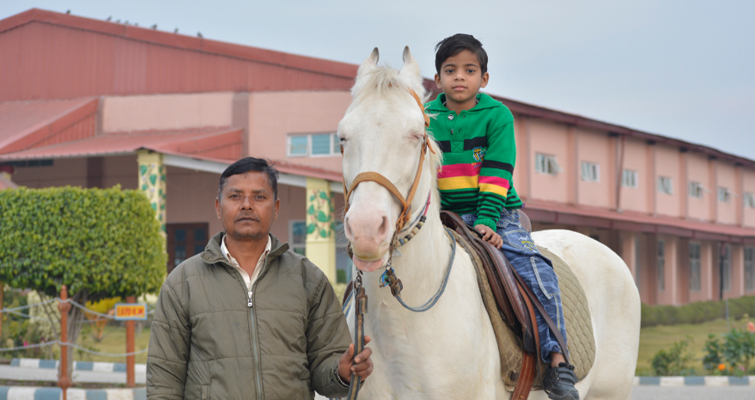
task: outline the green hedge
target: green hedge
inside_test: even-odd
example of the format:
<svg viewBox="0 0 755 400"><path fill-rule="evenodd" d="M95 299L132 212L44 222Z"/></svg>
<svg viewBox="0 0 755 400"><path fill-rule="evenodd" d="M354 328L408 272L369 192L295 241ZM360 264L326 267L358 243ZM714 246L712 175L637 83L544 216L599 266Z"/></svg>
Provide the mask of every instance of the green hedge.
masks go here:
<svg viewBox="0 0 755 400"><path fill-rule="evenodd" d="M641 326L646 327L660 325L695 324L726 317L725 301L705 301L701 302L696 302L681 306L659 305L653 306L649 306L643 303L641 307ZM729 300L729 315L732 320L740 320L744 314L755 316L755 296L745 296L738 298Z"/></svg>
<svg viewBox="0 0 755 400"><path fill-rule="evenodd" d="M159 224L147 199L142 193L132 190L121 190L119 186L109 189L86 189L71 187L36 189L19 188L0 191L0 279L13 288L30 288L54 297L58 295L61 285L67 285L71 294L83 291L86 299L94 301L108 297L137 296L158 291L165 273L166 255Z"/></svg>

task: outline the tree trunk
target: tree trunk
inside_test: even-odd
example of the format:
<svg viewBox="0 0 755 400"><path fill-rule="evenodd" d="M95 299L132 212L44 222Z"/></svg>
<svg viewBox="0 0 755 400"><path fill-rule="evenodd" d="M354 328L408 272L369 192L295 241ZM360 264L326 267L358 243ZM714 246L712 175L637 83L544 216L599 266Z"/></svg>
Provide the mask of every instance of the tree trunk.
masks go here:
<svg viewBox="0 0 755 400"><path fill-rule="evenodd" d="M85 316L84 310L73 305L68 313L67 329L68 331L68 342L72 344L76 344ZM71 297L71 301L75 302L85 307L88 295L88 290L81 290ZM71 346L69 346L68 367L69 379L73 371L73 354L75 349Z"/></svg>

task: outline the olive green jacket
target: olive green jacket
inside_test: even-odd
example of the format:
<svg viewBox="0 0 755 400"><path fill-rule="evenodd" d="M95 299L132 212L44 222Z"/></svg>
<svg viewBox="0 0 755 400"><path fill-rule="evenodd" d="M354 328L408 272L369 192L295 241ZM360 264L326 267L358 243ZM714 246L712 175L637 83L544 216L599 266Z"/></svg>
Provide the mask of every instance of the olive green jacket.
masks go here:
<svg viewBox="0 0 755 400"><path fill-rule="evenodd" d="M337 377L338 360L352 341L339 303L326 276L312 263L272 237L272 246L253 288L252 307L248 307L247 288L239 272L232 267L220 252L222 232L211 239L204 252L181 263L168 277L162 287L151 329L147 366L147 398L152 399L313 399L313 389L327 397L346 397L348 390Z"/></svg>

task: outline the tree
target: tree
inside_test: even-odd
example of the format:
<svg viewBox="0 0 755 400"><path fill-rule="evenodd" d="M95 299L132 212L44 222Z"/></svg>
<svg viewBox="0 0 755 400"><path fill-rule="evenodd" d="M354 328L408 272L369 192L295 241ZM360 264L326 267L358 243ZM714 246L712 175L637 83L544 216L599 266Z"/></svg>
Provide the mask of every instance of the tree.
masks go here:
<svg viewBox="0 0 755 400"><path fill-rule="evenodd" d="M0 279L13 288L31 288L46 296L57 297L63 284L67 285L72 300L80 304L115 297L137 296L158 291L163 280L167 256L164 249L164 241L154 211L143 194L133 190L121 190L119 186L109 189L85 189L67 186L58 188L32 189L20 188L0 191ZM68 320L69 341L75 344L85 312L72 306Z"/></svg>

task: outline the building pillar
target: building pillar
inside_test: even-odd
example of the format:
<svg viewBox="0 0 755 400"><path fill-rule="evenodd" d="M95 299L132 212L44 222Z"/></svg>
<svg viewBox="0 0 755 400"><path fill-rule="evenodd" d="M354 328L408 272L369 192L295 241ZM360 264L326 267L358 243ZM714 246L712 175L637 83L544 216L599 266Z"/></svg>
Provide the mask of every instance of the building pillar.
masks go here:
<svg viewBox="0 0 755 400"><path fill-rule="evenodd" d="M679 259L678 255L679 241L677 237L668 237L665 241L666 250L665 273L665 288L667 292L667 300L666 304L675 305L679 305L678 290L678 282L679 278L678 269Z"/></svg>
<svg viewBox="0 0 755 400"><path fill-rule="evenodd" d="M636 283L637 277L637 273L636 269L637 263L636 257L637 253L636 244L636 239L637 235L633 232L623 231L625 232L621 232L621 256L631 273Z"/></svg>
<svg viewBox="0 0 755 400"><path fill-rule="evenodd" d="M333 285L336 281L336 263L334 219L333 215L334 211L332 195L328 181L314 178L307 178L306 187L306 221L307 225L306 246L306 256L324 272Z"/></svg>
<svg viewBox="0 0 755 400"><path fill-rule="evenodd" d="M701 273L701 290L703 293L703 298L698 300L713 300L713 273L715 264L713 250L711 242L704 241L706 242L701 242Z"/></svg>
<svg viewBox="0 0 755 400"><path fill-rule="evenodd" d="M738 298L744 295L744 249L742 245L734 244L730 244L730 283L731 289L725 293L725 298Z"/></svg>
<svg viewBox="0 0 755 400"><path fill-rule="evenodd" d="M139 189L146 195L153 209L156 213L156 217L159 222L162 235L166 239L166 178L165 167L163 163L163 155L147 150L140 150L137 154L137 159L139 171L138 180Z"/></svg>

